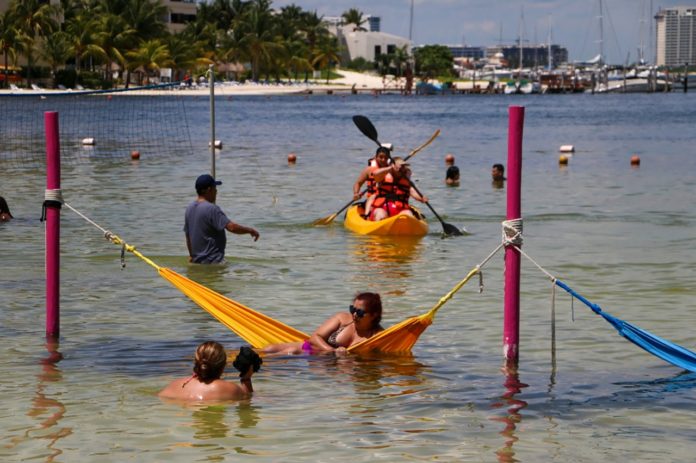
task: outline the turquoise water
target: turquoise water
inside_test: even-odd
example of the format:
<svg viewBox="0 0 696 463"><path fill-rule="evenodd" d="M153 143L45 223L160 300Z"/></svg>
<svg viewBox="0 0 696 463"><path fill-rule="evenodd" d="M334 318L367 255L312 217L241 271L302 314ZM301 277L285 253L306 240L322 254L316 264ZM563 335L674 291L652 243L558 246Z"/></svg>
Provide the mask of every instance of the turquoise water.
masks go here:
<svg viewBox="0 0 696 463"><path fill-rule="evenodd" d="M490 165L507 162L507 108L515 103L526 107L522 190L525 250L546 269L615 316L693 350L696 250L692 244L696 221L695 94L589 95L402 98L397 96L221 97L217 100L217 137L225 144L216 159L220 204L235 221L256 227L262 235L256 244L247 236L229 236L228 266L188 266L182 230L184 206L194 197L194 177L209 170L207 98L190 98L167 109L175 115L182 104L187 114L176 137L182 152L160 151L152 143L151 113L163 107L149 98L114 97L109 120L141 120L128 133L129 144L93 155L74 144L64 144L63 190L66 201L155 260L227 296L308 332L329 314L346 308L356 290L380 291L384 299L386 326L427 310L499 244L506 192L490 187ZM155 395L167 382L190 371L193 349L202 340L217 339L234 351L244 342L161 278L152 268L130 254L121 270L119 248L104 240L99 231L65 208L61 215L61 336L59 346L44 345L43 225L39 222L45 179L35 155L14 155L2 165L0 194L7 198L16 220L0 225L1 272L0 334L5 346L0 357L1 461L240 461L592 461L596 460L689 461L693 455L696 376L656 359L621 338L611 326L566 294L556 293L556 364L551 361L551 283L532 263L522 260L520 367L517 376L502 371L503 254L498 254L484 268L484 292L479 294L476 277L440 310L408 357L284 357L268 359L256 377L253 399L224 406L183 407L161 402ZM350 122L353 114L366 114L376 125L382 142L392 142L402 156L441 129L441 136L411 161L417 183L446 222L469 229L471 236L442 240L440 225L427 210L432 231L420 240L386 242L353 235L337 219L331 227L311 227L310 222L335 212L350 199L351 185L375 147ZM0 99L0 106L21 105L22 116L56 108L73 128L105 124L96 112L73 114L69 101ZM463 179L460 188L444 187L444 154L454 153ZM571 143L577 148L567 167L558 167L558 146ZM642 157L639 169L628 165L632 154ZM141 161L130 161L129 149L140 149ZM298 164L287 166L287 153L297 152ZM3 139L13 119L3 119ZM169 137L171 122L159 134Z"/></svg>

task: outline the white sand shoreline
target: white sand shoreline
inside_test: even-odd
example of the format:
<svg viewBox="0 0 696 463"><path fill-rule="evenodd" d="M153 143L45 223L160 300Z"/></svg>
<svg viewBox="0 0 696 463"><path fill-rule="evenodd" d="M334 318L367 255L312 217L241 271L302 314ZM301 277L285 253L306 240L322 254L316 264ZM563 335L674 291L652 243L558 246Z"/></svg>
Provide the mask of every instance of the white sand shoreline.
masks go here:
<svg viewBox="0 0 696 463"><path fill-rule="evenodd" d="M264 96L320 93L318 94L349 92L353 91L366 92L390 90L390 86L386 87L381 77L362 73L341 70L337 72L343 76L329 82L314 80L309 82L273 84L220 82L215 87L215 94L219 96ZM170 88L158 89L145 89L139 90L136 86L132 90L117 92L113 94L133 95L210 96L210 90L207 86L203 87L192 87L174 86ZM86 93L88 90L24 89L16 90L0 89L0 95L30 95L43 96ZM398 90L395 85L393 90Z"/></svg>

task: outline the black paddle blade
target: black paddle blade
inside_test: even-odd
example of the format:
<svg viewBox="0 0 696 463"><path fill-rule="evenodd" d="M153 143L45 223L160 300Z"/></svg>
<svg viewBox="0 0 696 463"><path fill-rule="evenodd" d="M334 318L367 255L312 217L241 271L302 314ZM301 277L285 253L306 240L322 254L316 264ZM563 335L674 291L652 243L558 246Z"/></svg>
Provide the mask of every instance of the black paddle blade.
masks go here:
<svg viewBox="0 0 696 463"><path fill-rule="evenodd" d="M370 120L366 116L360 115L353 116L353 121L360 131L366 136L377 143L379 146L378 135L377 130Z"/></svg>
<svg viewBox="0 0 696 463"><path fill-rule="evenodd" d="M443 227L443 233L446 237L451 235L456 236L463 236L464 234L462 231L455 226L451 224L444 222L442 223Z"/></svg>

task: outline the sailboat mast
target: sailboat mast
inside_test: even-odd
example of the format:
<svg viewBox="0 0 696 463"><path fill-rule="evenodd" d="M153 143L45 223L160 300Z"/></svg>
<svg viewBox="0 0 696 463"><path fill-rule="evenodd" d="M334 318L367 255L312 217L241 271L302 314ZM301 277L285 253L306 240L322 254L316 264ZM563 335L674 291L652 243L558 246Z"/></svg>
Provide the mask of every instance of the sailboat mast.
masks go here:
<svg viewBox="0 0 696 463"><path fill-rule="evenodd" d="M548 70L552 70L553 68L552 55L552 36L551 19L551 15L549 15L548 20L548 27L547 50L547 54L548 52L547 60Z"/></svg>
<svg viewBox="0 0 696 463"><path fill-rule="evenodd" d="M519 40L519 54L520 58L519 67L520 71L523 67L523 44L524 36L523 38L524 26L524 6L522 6L521 13L520 25Z"/></svg>
<svg viewBox="0 0 696 463"><path fill-rule="evenodd" d="M600 41L599 39L600 58L599 63L604 65L604 40L603 17L603 4L602 0L599 0L599 23Z"/></svg>
<svg viewBox="0 0 696 463"><path fill-rule="evenodd" d="M414 7L414 0L411 0L410 12L409 31L409 41L412 41L413 31L413 27Z"/></svg>

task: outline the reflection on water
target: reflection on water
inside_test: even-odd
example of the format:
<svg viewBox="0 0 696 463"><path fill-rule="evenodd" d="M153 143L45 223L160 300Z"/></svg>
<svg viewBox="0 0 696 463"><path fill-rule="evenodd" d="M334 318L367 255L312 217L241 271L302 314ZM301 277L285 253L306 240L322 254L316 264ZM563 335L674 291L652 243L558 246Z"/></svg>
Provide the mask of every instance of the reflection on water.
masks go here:
<svg viewBox="0 0 696 463"><path fill-rule="evenodd" d="M191 280L207 287L219 293L224 293L224 288L225 278L229 271L229 266L226 263L206 265L194 264L190 264L185 267L185 276Z"/></svg>
<svg viewBox="0 0 696 463"><path fill-rule="evenodd" d="M424 365L416 361L411 353L402 355L393 355L379 354L358 356L336 357L334 365L337 372L350 378L355 391L359 394L364 393L385 398L411 394L417 392L417 388L423 381L423 373Z"/></svg>
<svg viewBox="0 0 696 463"><path fill-rule="evenodd" d="M222 438L228 437L230 430L230 425L227 421L233 409L237 414L238 420L231 428L238 430L252 428L256 426L259 420L259 410L248 401L244 401L237 404L233 407L229 404L221 404L206 406L201 408L197 408L192 412L193 426L195 430L194 437L202 440ZM235 433L240 437L244 437L242 432Z"/></svg>
<svg viewBox="0 0 696 463"><path fill-rule="evenodd" d="M413 272L412 263L418 259L422 250L421 237L375 236L359 235L352 242L352 250L351 255L355 256L359 267L376 280L398 280L411 277ZM394 295L400 294L401 290L394 290L387 293Z"/></svg>
<svg viewBox="0 0 696 463"><path fill-rule="evenodd" d="M37 425L27 430L21 438L13 438L11 448L28 439L43 439L48 441L46 447L49 453L44 461L51 463L64 452L55 446L59 440L72 434L72 428L58 426L66 411L64 404L46 392L46 388L52 383L60 383L62 379L62 371L55 365L63 359L63 355L58 351L59 343L49 339L46 344L48 356L40 360L41 372L37 377L36 392L31 406L26 415L40 422Z"/></svg>
<svg viewBox="0 0 696 463"><path fill-rule="evenodd" d="M500 400L491 404L491 408L506 408L507 414L503 416L491 417L490 419L494 421L498 421L504 424L504 428L500 433L504 438L504 445L495 452L498 458L498 461L507 463L519 461L515 457L515 453L513 446L518 439L515 433L517 426L522 420L522 416L520 411L528 405L526 401L517 399L516 395L520 393L522 389L529 386L520 381L516 366L507 366L502 369L505 376L504 384L505 392L499 398Z"/></svg>

